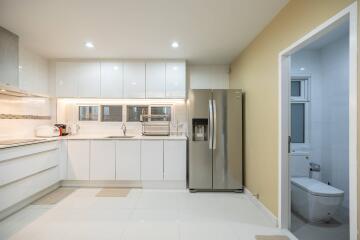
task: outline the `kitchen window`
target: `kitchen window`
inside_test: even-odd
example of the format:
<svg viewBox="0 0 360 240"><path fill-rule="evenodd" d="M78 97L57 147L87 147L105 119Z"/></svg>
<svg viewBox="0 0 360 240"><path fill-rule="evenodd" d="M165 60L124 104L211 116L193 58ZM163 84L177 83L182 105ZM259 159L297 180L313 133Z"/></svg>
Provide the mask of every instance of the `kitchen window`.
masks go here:
<svg viewBox="0 0 360 240"><path fill-rule="evenodd" d="M104 122L122 122L122 105L101 105L101 121Z"/></svg>
<svg viewBox="0 0 360 240"><path fill-rule="evenodd" d="M143 119L141 119L141 115L147 115L148 113L148 106L144 105L128 105L127 108L127 122L139 122Z"/></svg>
<svg viewBox="0 0 360 240"><path fill-rule="evenodd" d="M156 121L171 121L171 112L172 114L171 106L150 106L150 111L151 115L165 115L165 117L163 118L157 118Z"/></svg>
<svg viewBox="0 0 360 240"><path fill-rule="evenodd" d="M79 121L98 121L98 106L79 106Z"/></svg>

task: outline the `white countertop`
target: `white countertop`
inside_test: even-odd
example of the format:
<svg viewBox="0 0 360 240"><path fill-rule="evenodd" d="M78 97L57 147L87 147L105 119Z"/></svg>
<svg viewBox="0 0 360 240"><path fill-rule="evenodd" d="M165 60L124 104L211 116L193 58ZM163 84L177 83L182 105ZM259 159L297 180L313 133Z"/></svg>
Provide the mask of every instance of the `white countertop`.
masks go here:
<svg viewBox="0 0 360 240"><path fill-rule="evenodd" d="M14 144L6 145L0 145L0 149L2 149L20 146L35 144L60 140L185 140L188 138L184 135L180 135L160 136L147 136L137 135L132 138L108 138L109 135L91 134L81 134L77 135L74 135L44 138L39 137L29 138L30 139L40 139L37 141L27 142Z"/></svg>

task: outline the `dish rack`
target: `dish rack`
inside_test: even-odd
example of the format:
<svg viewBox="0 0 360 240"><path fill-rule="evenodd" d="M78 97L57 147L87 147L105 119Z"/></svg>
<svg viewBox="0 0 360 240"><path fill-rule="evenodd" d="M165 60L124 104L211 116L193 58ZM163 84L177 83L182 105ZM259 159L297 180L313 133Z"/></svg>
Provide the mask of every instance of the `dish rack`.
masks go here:
<svg viewBox="0 0 360 240"><path fill-rule="evenodd" d="M169 116L167 115L141 115L142 129L142 135L147 136L169 136L170 134L170 121L168 120Z"/></svg>

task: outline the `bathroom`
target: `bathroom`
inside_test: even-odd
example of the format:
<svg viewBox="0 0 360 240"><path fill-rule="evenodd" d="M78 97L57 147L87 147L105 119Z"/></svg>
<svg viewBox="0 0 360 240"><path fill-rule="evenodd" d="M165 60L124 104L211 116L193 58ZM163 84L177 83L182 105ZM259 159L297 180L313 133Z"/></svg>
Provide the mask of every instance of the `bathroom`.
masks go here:
<svg viewBox="0 0 360 240"><path fill-rule="evenodd" d="M291 231L300 239L313 240L331 239L344 240L349 239L349 20L344 20L324 35L291 55L291 95L290 99L291 111L291 137L290 158L291 198Z"/></svg>

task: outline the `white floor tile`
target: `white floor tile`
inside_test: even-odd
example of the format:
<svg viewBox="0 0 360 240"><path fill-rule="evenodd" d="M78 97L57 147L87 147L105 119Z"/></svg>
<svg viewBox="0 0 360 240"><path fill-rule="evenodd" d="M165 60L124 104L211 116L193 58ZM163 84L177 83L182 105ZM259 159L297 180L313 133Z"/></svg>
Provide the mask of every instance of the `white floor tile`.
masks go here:
<svg viewBox="0 0 360 240"><path fill-rule="evenodd" d="M123 198L113 197L95 197L99 189L84 188L78 189L69 196L54 206L30 206L13 215L0 223L0 239L23 240L55 240L59 239L76 240L91 240L95 239L116 240L139 240L143 239L170 240L195 240L238 239L244 240L249 239L253 240L256 234L274 234L285 233L273 227L269 219L243 194L227 193L190 193L184 190L149 190L135 189L131 190L128 196Z"/></svg>

